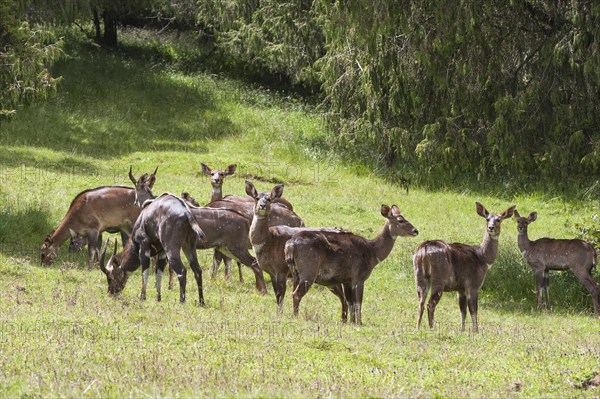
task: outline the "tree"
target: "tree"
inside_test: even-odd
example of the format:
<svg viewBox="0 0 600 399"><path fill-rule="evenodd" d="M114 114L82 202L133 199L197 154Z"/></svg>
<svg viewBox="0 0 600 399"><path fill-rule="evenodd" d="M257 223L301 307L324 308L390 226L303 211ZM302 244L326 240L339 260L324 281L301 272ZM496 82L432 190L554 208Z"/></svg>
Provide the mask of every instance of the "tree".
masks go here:
<svg viewBox="0 0 600 399"><path fill-rule="evenodd" d="M62 42L54 38L49 32L38 28L32 29L26 19L25 15L16 0L0 0L0 120L9 117L15 113L18 105L25 104L45 98L55 91L59 79L52 77L49 68L60 57Z"/></svg>
<svg viewBox="0 0 600 399"><path fill-rule="evenodd" d="M92 21L94 25L96 41L110 47L116 47L118 43L117 29L119 24L128 19L137 17L151 10L156 5L164 2L160 0L52 0L21 0L21 5L33 11L38 22L53 22L69 24L82 21Z"/></svg>

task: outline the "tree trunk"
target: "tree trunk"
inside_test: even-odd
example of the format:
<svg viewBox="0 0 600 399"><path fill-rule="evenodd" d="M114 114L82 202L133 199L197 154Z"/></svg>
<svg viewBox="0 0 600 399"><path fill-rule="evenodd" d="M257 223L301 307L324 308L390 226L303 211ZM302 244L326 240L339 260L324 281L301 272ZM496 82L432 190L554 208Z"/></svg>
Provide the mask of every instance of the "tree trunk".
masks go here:
<svg viewBox="0 0 600 399"><path fill-rule="evenodd" d="M103 43L108 46L113 47L117 47L117 21L116 14L112 11L103 11L104 32Z"/></svg>
<svg viewBox="0 0 600 399"><path fill-rule="evenodd" d="M101 32L100 21L99 17L98 10L95 6L92 11L93 13L93 22L95 29L95 38L97 42L100 42L101 38Z"/></svg>

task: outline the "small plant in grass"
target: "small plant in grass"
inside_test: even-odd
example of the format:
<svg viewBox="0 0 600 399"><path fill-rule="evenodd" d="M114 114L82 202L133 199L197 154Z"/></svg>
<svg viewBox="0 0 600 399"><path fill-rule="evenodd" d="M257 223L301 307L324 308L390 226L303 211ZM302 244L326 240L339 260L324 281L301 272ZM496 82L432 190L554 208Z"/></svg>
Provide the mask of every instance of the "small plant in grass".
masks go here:
<svg viewBox="0 0 600 399"><path fill-rule="evenodd" d="M596 249L600 249L600 214L596 213L591 216L590 220L583 223L577 223L571 227L575 231L577 238L590 242Z"/></svg>

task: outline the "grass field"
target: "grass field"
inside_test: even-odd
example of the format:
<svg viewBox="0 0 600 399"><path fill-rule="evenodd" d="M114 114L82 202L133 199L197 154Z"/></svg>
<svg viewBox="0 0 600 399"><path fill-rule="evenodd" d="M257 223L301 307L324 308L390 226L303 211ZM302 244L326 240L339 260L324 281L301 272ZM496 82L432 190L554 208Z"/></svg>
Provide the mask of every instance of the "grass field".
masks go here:
<svg viewBox="0 0 600 399"><path fill-rule="evenodd" d="M502 193L506 181L498 180L498 189L488 192L476 188L433 192L412 186L408 196L400 186L389 183L384 173L341 161L326 143L325 127L317 113L290 94L270 91L207 73L184 74L148 57L109 53L89 45L72 45L54 73L64 77L56 99L20 110L12 122L0 124L0 396L5 397L405 397L599 397L600 389L586 382L600 373L600 320L593 315L588 292L568 273L550 274L552 311L535 311L535 280L517 248L516 223L510 219L503 223L499 255L479 295L480 334L459 331L460 316L454 293L446 293L436 311L437 328L415 330L417 304L411 257L420 242L433 238L476 244L483 238L484 222L475 212L475 200L498 213L514 203L522 215L537 210L539 220L530 227L530 237L574 237L573 224L586 222L600 210L597 198L573 195L568 198L541 192ZM366 284L362 327L339 323L339 300L321 287L313 287L302 301L300 317L292 317L289 285L282 316L277 313L272 288L266 296L256 292L250 269L244 269L245 282L226 281L221 272L216 280L210 280L211 251L198 252L204 272L205 308L191 300L180 306L177 290L163 292L163 302L156 302L152 283L145 303L139 300L141 273L134 274L118 299L108 297L105 277L99 269L88 272L84 254L68 254L65 243L53 267L40 267L38 249L45 235L57 226L75 195L88 187L130 183L126 171L132 165L136 176L159 166L154 193L188 191L201 202L209 201L209 180L200 173L200 161L218 168L237 162L239 171L225 182L225 193L242 194L244 178L254 180L259 190L271 189L275 182L285 182L285 194L308 226L340 226L372 239L385 223L379 212L381 203L397 205L420 233L417 238L399 238L391 255L376 268ZM195 284L188 282L188 298L197 298ZM125 37L126 49L136 49L136 41Z"/></svg>

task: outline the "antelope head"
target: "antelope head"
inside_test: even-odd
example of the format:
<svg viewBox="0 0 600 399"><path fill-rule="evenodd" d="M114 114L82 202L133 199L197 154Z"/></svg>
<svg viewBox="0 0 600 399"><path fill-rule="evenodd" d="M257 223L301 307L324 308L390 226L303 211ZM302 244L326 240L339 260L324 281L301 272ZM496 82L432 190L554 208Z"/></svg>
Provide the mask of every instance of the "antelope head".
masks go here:
<svg viewBox="0 0 600 399"><path fill-rule="evenodd" d="M225 177L234 174L236 170L237 165L233 164L226 167L223 171L219 170L212 170L210 167L201 162L202 172L210 177L211 184L213 188L220 189L222 186Z"/></svg>
<svg viewBox="0 0 600 399"><path fill-rule="evenodd" d="M107 278L108 288L109 295L118 296L123 290L127 281L128 275L126 271L120 267L121 257L117 253L117 240L115 239L113 252L111 253L105 267L104 262L106 255L107 248L110 238L108 238L105 243L101 251L99 260L100 268Z"/></svg>
<svg viewBox="0 0 600 399"><path fill-rule="evenodd" d="M130 166L129 177L135 186L136 193L135 204L136 206L141 207L145 201L154 198L151 191L155 182L156 178L156 173L158 168L157 166L155 170L149 177L147 173L145 173L137 180L133 175L132 170L132 166Z"/></svg>
<svg viewBox="0 0 600 399"><path fill-rule="evenodd" d="M527 234L527 228L530 223L534 222L537 218L537 212L531 212L527 218L521 217L517 210L514 211L514 216L517 222L517 229L519 234Z"/></svg>
<svg viewBox="0 0 600 399"><path fill-rule="evenodd" d="M53 245L54 243L51 236L54 232L53 230L49 235L46 236L40 248L41 260L42 265L47 266L51 265L56 257L57 253L57 249Z"/></svg>
<svg viewBox="0 0 600 399"><path fill-rule="evenodd" d="M487 210L483 205L476 201L476 210L479 215L487 220L487 233L491 237L497 239L500 234L501 230L501 222L505 219L512 217L514 211L517 205L514 205L507 209L501 214L490 214Z"/></svg>
<svg viewBox="0 0 600 399"><path fill-rule="evenodd" d="M77 234L73 236L72 236L70 240L69 249L68 247L69 252L77 252L82 250L83 248L87 243L87 237Z"/></svg>
<svg viewBox="0 0 600 399"><path fill-rule="evenodd" d="M381 212L382 216L388 220L389 232L392 238L394 239L399 236L418 236L418 230L406 219L402 216L399 209L396 204L390 207L386 205L381 205Z"/></svg>
<svg viewBox="0 0 600 399"><path fill-rule="evenodd" d="M245 184L246 193L250 196L255 200L254 213L258 218L263 218L267 216L270 211L272 201L281 197L283 193L284 184L280 184L276 185L270 192L266 192L258 193L254 185L250 181L246 181Z"/></svg>

